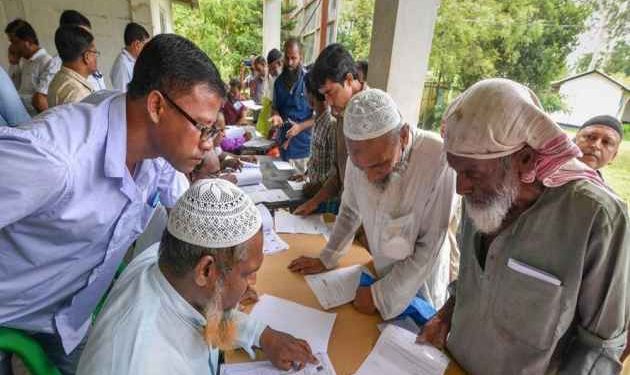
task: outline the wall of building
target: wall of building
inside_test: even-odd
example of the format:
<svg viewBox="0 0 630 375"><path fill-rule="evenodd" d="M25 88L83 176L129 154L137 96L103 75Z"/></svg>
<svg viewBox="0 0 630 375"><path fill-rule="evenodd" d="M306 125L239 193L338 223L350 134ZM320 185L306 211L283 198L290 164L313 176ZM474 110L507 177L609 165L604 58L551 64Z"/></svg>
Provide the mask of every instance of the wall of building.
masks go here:
<svg viewBox="0 0 630 375"><path fill-rule="evenodd" d="M114 60L124 45L123 34L125 25L132 21L140 23L153 35L163 32L172 32L171 0L113 0L97 1L75 0L1 0L0 5L0 21L3 30L7 23L16 18L22 18L28 21L34 28L40 41L40 45L48 51L53 56L57 54L54 42L54 34L58 26L59 16L64 9L74 9L80 12L90 19L97 49L101 52L99 60L99 69L106 78L106 82L110 88L109 73ZM0 64L6 69L8 65L7 55L8 43L6 37L1 37L0 42ZM162 30L161 16L164 22L167 30Z"/></svg>
<svg viewBox="0 0 630 375"><path fill-rule="evenodd" d="M567 107L567 112L556 112L552 114L552 118L557 122L568 125L579 126L593 116L605 114L618 117L622 100L622 89L617 85L599 74L591 74L563 83L559 91L563 97Z"/></svg>

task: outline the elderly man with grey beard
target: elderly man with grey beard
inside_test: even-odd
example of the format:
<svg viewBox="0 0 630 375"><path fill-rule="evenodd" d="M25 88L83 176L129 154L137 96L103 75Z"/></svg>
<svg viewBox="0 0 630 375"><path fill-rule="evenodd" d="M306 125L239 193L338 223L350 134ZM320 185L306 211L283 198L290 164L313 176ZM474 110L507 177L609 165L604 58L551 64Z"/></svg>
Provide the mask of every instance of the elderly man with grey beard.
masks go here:
<svg viewBox="0 0 630 375"><path fill-rule="evenodd" d="M595 172L577 159L582 154L562 130L544 113L536 96L523 85L504 79L490 79L476 83L453 102L445 114L445 147L449 164L457 172L457 192L464 197L464 216L461 228L461 266L455 294L442 309L424 328L419 340L446 347L456 361L470 374L496 375L513 374L614 374L621 370L620 355L624 347L630 311L628 290L630 255L628 216L625 206L606 186Z"/></svg>
<svg viewBox="0 0 630 375"><path fill-rule="evenodd" d="M219 350L241 347L253 357L255 347L261 348L274 365L282 369L303 368L306 363L317 363L306 342L270 328L234 309L248 286L248 278L259 269L263 260L261 221L260 213L249 197L231 183L220 179L198 180L177 202L170 214L168 224L161 241L133 260L114 286L90 336L79 363L78 373L93 375L118 374L219 374Z"/></svg>
<svg viewBox="0 0 630 375"><path fill-rule="evenodd" d="M317 273L337 266L339 260L346 252L359 226L364 226L378 279L373 285L358 287L353 304L359 312L370 314L380 313L384 320L395 318L405 310L417 294L438 309L446 301L449 278L449 242L445 241L454 197L454 173L448 166L442 150L443 145L439 135L411 128L404 122L392 98L386 93L377 89L367 89L353 96L345 110L343 129L349 156L345 172L345 186L338 215L328 242L318 258L300 257L288 265L292 271L307 274Z"/></svg>

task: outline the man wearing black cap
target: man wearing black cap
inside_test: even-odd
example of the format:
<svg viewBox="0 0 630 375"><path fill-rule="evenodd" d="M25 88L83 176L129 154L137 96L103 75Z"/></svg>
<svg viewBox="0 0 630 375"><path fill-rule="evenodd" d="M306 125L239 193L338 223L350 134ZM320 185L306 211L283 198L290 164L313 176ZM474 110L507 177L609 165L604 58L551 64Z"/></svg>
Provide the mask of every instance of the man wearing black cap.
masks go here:
<svg viewBox="0 0 630 375"><path fill-rule="evenodd" d="M597 171L609 164L613 161L616 156L623 137L623 129L619 120L609 115L600 115L590 119L583 124L577 134L575 142L582 151L583 155L580 159L581 161Z"/></svg>

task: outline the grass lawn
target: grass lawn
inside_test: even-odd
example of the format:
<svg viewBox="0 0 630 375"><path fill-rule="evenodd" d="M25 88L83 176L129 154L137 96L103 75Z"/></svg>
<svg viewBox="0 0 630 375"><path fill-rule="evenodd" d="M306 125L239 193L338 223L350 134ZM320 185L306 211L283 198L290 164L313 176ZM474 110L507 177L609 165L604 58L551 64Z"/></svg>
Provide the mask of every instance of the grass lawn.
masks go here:
<svg viewBox="0 0 630 375"><path fill-rule="evenodd" d="M621 198L625 200L626 203L630 204L630 141L624 140L620 146L616 159L608 166L603 169L603 175L607 182Z"/></svg>

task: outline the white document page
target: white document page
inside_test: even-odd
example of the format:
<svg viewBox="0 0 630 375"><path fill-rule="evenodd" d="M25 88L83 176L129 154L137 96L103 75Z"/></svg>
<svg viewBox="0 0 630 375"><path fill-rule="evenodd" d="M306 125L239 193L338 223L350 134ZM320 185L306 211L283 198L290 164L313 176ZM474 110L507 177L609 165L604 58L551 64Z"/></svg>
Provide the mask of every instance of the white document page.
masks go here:
<svg viewBox="0 0 630 375"><path fill-rule="evenodd" d="M328 229L321 215L300 216L292 214L284 210L278 210L275 214L275 228L278 233L291 233L314 234L321 234L326 233Z"/></svg>
<svg viewBox="0 0 630 375"><path fill-rule="evenodd" d="M299 191L303 190L303 188L306 183L306 181L289 181L291 180L287 181L290 186L292 190Z"/></svg>
<svg viewBox="0 0 630 375"><path fill-rule="evenodd" d="M341 268L319 274L307 275L305 277L306 282L314 293L318 301L323 308L327 310L350 302L354 300L358 286L359 286L361 273L364 268L360 265L355 265L349 267Z"/></svg>
<svg viewBox="0 0 630 375"><path fill-rule="evenodd" d="M251 140L244 143L244 147L253 147L251 148L261 147L259 148L268 147L273 145L276 143L272 140L270 140L263 138L256 138Z"/></svg>
<svg viewBox="0 0 630 375"><path fill-rule="evenodd" d="M303 370L296 370L284 371L275 367L268 361L249 362L234 364L226 364L221 367L221 374L228 375L313 375L337 375L328 356L326 353L320 353L315 355L319 362L317 365L308 364Z"/></svg>
<svg viewBox="0 0 630 375"><path fill-rule="evenodd" d="M276 330L282 331L290 334L297 338L306 340L314 353L326 353L328 348L328 343L336 317L336 313L327 313L267 294L260 297L259 301L255 305L250 314L251 317L267 325Z"/></svg>
<svg viewBox="0 0 630 375"><path fill-rule="evenodd" d="M263 182L263 176L259 168L242 168L241 171L235 172L234 174L237 180L237 186L257 185Z"/></svg>
<svg viewBox="0 0 630 375"><path fill-rule="evenodd" d="M238 187L247 194L253 193L256 192L266 191L267 189L264 185L263 183L259 183L259 184L243 186Z"/></svg>
<svg viewBox="0 0 630 375"><path fill-rule="evenodd" d="M286 201L290 199L283 190L279 189L271 189L273 190L257 191L248 193L250 197L253 201L256 204L264 202L277 202Z"/></svg>
<svg viewBox="0 0 630 375"><path fill-rule="evenodd" d="M263 250L264 254L268 255L272 254L288 249L289 245L278 236L273 229L273 219L271 213L264 205L260 204L257 207L261 215L264 240L263 245Z"/></svg>
<svg viewBox="0 0 630 375"><path fill-rule="evenodd" d="M294 169L289 162L281 161L273 161L273 163L276 169L279 170L292 170Z"/></svg>
<svg viewBox="0 0 630 375"><path fill-rule="evenodd" d="M443 375L449 363L448 357L443 353L433 346L415 343L416 335L402 328L392 325L388 325L381 334L375 346L355 375L395 374L400 375L414 375L418 374L429 375Z"/></svg>

